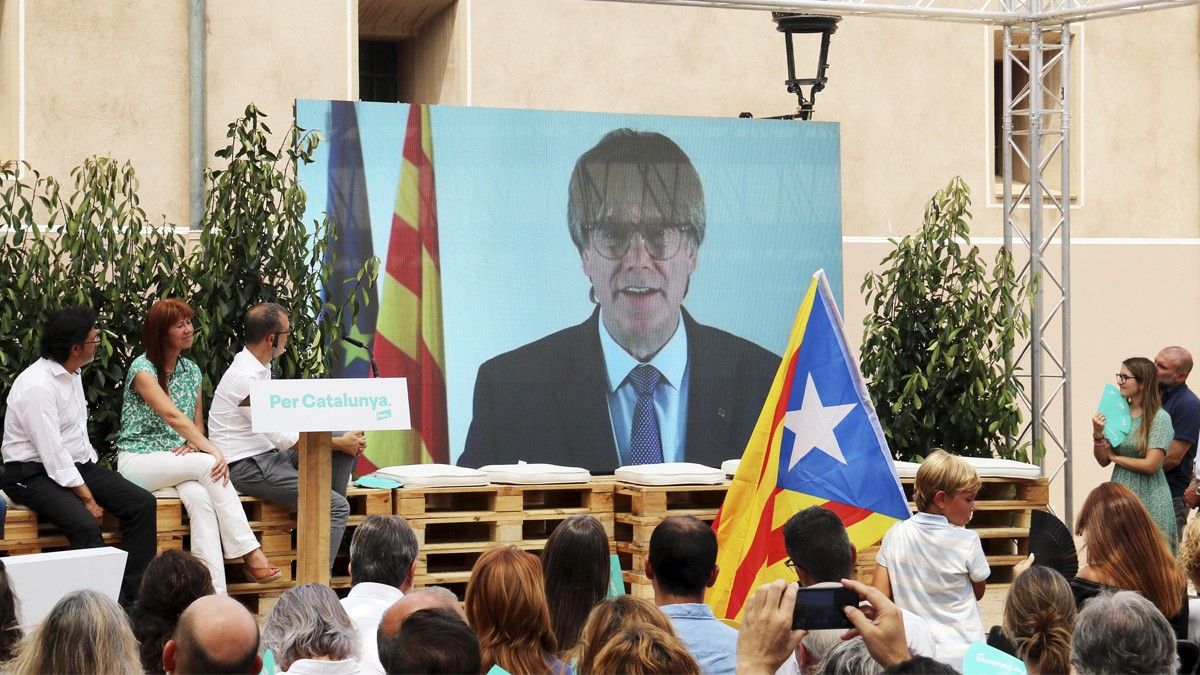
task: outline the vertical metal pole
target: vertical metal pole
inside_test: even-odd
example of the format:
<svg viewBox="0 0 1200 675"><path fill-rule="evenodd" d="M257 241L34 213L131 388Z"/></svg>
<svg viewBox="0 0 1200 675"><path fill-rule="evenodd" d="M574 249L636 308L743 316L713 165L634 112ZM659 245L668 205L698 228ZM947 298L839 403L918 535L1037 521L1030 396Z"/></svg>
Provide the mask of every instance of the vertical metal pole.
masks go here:
<svg viewBox="0 0 1200 675"><path fill-rule="evenodd" d="M191 0L188 29L189 41L189 223L192 230L199 230L204 207L204 172L206 164L205 114L206 102L206 43L205 36L206 0Z"/></svg>
<svg viewBox="0 0 1200 675"><path fill-rule="evenodd" d="M1043 39L1040 24L1030 23L1029 68L1030 89L1029 96L1030 135L1029 154L1029 225L1030 275L1038 275L1042 269L1043 233L1042 229L1043 211L1042 159L1043 121ZM1030 398L1031 418L1031 442L1035 450L1044 446L1043 411L1044 391L1044 368L1042 327L1043 317L1044 283L1039 285L1033 299L1030 320L1030 364L1031 386ZM1032 0L1033 13L1040 11L1041 0Z"/></svg>
<svg viewBox="0 0 1200 675"><path fill-rule="evenodd" d="M1013 127L1012 61L1014 57L1013 46L1013 33L1011 25L1005 25L1003 29L1004 48L1002 64L1002 139L1003 229L1003 245L1009 253L1013 254L1012 192L1013 166L1012 168Z"/></svg>
<svg viewBox="0 0 1200 675"><path fill-rule="evenodd" d="M1071 45L1070 24L1063 24L1060 43L1062 50L1060 58L1062 78L1061 100L1061 184L1062 188L1061 277L1063 298L1062 315L1062 348L1061 355L1064 372L1062 427L1063 432L1064 470L1064 520L1069 528L1073 528L1073 488L1072 397L1071 335L1070 270L1070 183L1071 75Z"/></svg>

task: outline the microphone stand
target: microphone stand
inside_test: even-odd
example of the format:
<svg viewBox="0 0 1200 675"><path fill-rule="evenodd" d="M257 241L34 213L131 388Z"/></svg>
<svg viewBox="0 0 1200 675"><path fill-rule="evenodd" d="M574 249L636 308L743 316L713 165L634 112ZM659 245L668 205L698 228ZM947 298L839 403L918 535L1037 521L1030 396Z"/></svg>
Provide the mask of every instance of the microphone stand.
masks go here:
<svg viewBox="0 0 1200 675"><path fill-rule="evenodd" d="M354 338L342 335L341 340L367 351L372 373L372 377L379 378L379 369L372 349L366 344Z"/></svg>

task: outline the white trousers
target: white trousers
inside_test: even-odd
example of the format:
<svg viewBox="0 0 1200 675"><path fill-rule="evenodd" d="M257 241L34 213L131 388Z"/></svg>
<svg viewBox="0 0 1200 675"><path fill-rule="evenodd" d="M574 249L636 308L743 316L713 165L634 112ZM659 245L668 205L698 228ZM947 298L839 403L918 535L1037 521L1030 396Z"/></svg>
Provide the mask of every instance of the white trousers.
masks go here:
<svg viewBox="0 0 1200 675"><path fill-rule="evenodd" d="M151 492L169 486L175 486L190 519L191 552L207 565L212 575L214 590L221 594L227 593L223 559L237 559L261 547L249 525L234 486L213 480L210 473L214 464L212 456L202 451L179 455L169 452L140 453L118 452L118 471L130 481Z"/></svg>

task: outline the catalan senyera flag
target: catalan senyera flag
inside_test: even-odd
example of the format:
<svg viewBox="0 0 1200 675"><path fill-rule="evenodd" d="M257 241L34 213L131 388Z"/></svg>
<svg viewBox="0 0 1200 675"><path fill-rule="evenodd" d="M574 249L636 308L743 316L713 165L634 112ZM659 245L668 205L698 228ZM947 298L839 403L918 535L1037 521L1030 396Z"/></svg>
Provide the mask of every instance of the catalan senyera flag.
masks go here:
<svg viewBox="0 0 1200 675"><path fill-rule="evenodd" d="M849 351L842 322L823 271L815 273L795 321L782 363L714 526L717 535L719 576L706 599L718 618L738 619L749 596L759 585L777 579L795 580L787 565L781 527L802 508L819 505L839 515L859 551L878 542L893 524L911 515L880 426L855 358Z"/></svg>
<svg viewBox="0 0 1200 675"><path fill-rule="evenodd" d="M376 467L426 462L448 463L448 435L440 274L433 145L429 106L412 104L409 110L400 176L382 283L382 298L373 343L382 377L407 377L413 430L401 432L368 433L367 457Z"/></svg>

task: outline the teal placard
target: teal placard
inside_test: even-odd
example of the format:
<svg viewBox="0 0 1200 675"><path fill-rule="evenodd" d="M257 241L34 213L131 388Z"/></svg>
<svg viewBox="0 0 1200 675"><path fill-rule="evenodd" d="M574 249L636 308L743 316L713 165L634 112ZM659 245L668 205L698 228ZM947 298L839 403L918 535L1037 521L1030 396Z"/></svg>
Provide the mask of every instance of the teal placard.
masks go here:
<svg viewBox="0 0 1200 675"><path fill-rule="evenodd" d="M1131 418L1129 405L1116 386L1108 383L1105 387L1097 411L1105 416L1106 420L1103 432L1114 448L1119 446L1126 438L1131 428Z"/></svg>
<svg viewBox="0 0 1200 675"><path fill-rule="evenodd" d="M402 487L402 483L395 480L378 476L373 474L358 478L354 482L358 487L376 489L393 489Z"/></svg>
<svg viewBox="0 0 1200 675"><path fill-rule="evenodd" d="M981 642L971 644L964 655L962 671L964 675L1001 675L1006 674L1023 675L1027 672L1027 668L1021 660Z"/></svg>
<svg viewBox="0 0 1200 675"><path fill-rule="evenodd" d="M607 596L611 598L625 594L625 589L622 571L620 567L619 557L615 554L610 554L610 578Z"/></svg>

